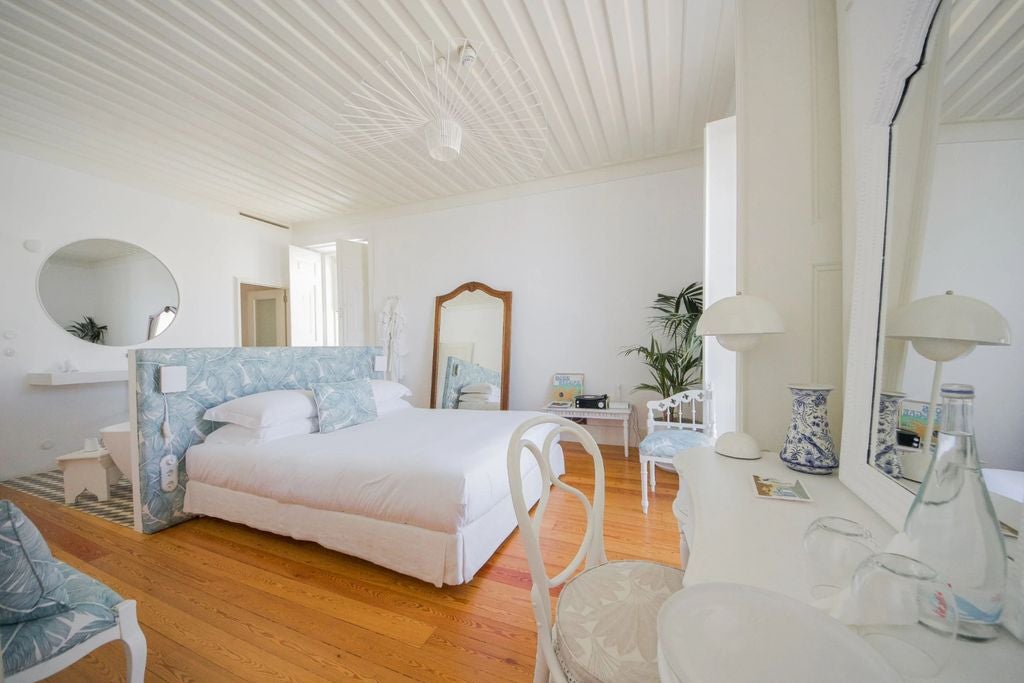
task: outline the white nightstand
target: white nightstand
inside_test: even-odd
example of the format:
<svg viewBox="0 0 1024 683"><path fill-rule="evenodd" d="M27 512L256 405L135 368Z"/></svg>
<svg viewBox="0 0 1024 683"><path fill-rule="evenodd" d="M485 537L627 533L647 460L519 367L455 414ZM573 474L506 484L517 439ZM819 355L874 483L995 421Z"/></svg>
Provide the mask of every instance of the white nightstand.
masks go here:
<svg viewBox="0 0 1024 683"><path fill-rule="evenodd" d="M66 504L73 504L80 493L87 489L101 501L107 501L109 497L109 486L120 478L121 474L113 462L107 449L101 448L95 451L77 451L57 458L57 464L63 472L65 497Z"/></svg>

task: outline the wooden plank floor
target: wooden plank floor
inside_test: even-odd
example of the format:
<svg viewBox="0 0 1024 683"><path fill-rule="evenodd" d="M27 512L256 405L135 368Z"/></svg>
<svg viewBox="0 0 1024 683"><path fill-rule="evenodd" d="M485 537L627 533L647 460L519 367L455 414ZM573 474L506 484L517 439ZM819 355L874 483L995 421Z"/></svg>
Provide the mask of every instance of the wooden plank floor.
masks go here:
<svg viewBox="0 0 1024 683"><path fill-rule="evenodd" d="M522 544L515 532L468 585L439 588L318 546L209 518L197 519L149 537L66 507L0 487L0 497L12 499L36 523L58 558L103 581L124 596L137 599L140 622L148 641L147 681L335 681L349 679L392 681L530 681L536 643L529 593L531 583ZM678 487L675 474L661 473L647 518L640 511L639 466L635 449L627 461L617 447L606 447L606 549L610 559L643 558L678 565L678 533L670 508ZM583 509L569 496L554 490L542 533L546 558L551 568L564 566L575 551L584 526ZM125 663L120 644L112 642L50 680L61 681L124 681ZM565 444L568 483L591 492L593 479L589 458L577 445Z"/></svg>

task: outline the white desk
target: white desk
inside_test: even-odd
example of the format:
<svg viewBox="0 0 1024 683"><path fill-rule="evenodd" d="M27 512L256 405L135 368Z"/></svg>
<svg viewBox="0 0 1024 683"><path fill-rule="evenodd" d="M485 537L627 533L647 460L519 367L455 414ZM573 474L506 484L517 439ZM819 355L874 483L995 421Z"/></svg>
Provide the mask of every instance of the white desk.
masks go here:
<svg viewBox="0 0 1024 683"><path fill-rule="evenodd" d="M619 421L622 425L625 458L629 456L629 425L632 412L632 407L620 408L594 409L576 408L560 408L545 406L540 411L551 413L566 418L581 418Z"/></svg>
<svg viewBox="0 0 1024 683"><path fill-rule="evenodd" d="M706 582L735 582L773 590L805 602L812 601L802 555L802 534L811 521L823 515L839 515L859 522L868 528L883 547L895 532L833 475L827 476L798 473L786 468L775 453L765 453L762 459L754 461L735 460L716 455L712 449L691 449L676 456L673 461L680 476L680 488L673 508L688 547L689 556L684 577L684 587ZM939 681L1020 681L1024 664L1024 645L1005 630L998 639L987 643L956 642L954 652ZM758 499L754 494L750 475L757 474L791 480L797 477L806 487L814 502L795 502ZM686 646L701 648L702 644L673 642L671 633L659 633L659 655L671 671L671 661L685 656ZM661 609L672 611L674 602L671 597Z"/></svg>

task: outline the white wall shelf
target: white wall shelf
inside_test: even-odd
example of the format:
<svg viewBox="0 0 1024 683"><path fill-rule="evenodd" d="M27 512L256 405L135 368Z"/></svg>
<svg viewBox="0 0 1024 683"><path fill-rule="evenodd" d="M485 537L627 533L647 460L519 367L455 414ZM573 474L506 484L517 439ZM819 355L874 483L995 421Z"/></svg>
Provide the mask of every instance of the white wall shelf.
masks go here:
<svg viewBox="0 0 1024 683"><path fill-rule="evenodd" d="M126 382L128 378L128 370L112 370L108 371L97 371L62 373L28 373L28 384L38 386L56 386L113 382Z"/></svg>

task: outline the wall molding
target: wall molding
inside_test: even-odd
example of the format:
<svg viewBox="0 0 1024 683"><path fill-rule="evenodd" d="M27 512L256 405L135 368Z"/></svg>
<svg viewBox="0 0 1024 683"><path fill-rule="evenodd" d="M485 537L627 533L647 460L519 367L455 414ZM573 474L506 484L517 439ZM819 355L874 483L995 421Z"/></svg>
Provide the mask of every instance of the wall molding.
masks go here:
<svg viewBox="0 0 1024 683"><path fill-rule="evenodd" d="M688 168L700 167L703 163L703 148L697 148L676 153L627 163L611 165L582 172L540 179L524 183L370 211L338 216L294 225L292 229L292 244L302 246L351 237L365 237L358 232L360 227L370 222L479 204L609 182L635 177L665 173Z"/></svg>
<svg viewBox="0 0 1024 683"><path fill-rule="evenodd" d="M938 144L948 144L986 142L994 142L1024 140L1024 119L1008 120L948 123L940 123L938 130Z"/></svg>

